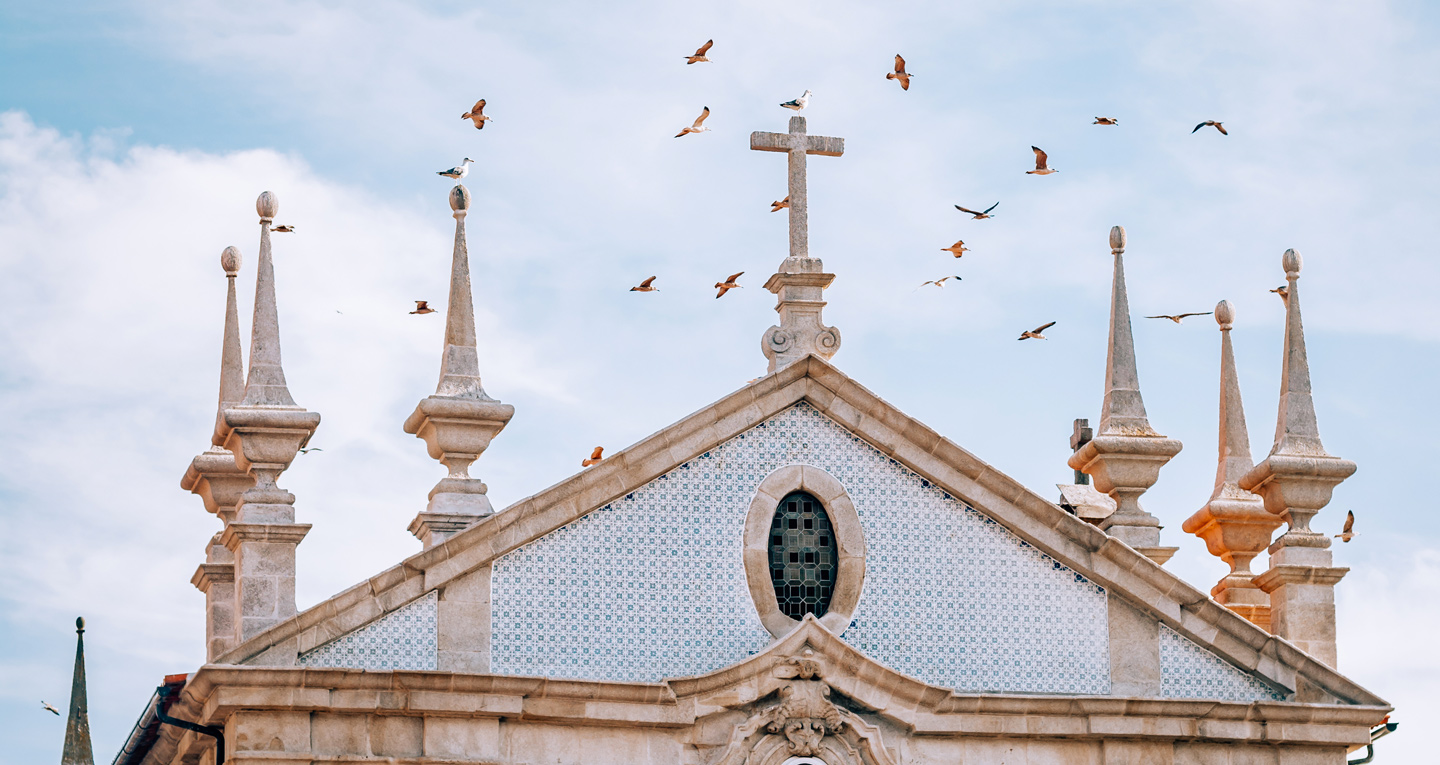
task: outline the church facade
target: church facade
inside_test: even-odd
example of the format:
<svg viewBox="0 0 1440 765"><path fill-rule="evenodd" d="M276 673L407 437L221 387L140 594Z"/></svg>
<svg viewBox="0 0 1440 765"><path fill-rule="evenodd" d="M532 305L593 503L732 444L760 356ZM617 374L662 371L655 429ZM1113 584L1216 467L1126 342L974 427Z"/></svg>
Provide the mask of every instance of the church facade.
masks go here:
<svg viewBox="0 0 1440 765"><path fill-rule="evenodd" d="M457 224L441 381L404 424L448 470L410 527L425 549L328 600L298 612L294 600L295 551L310 526L295 522L294 497L275 483L321 419L290 399L281 364L269 226L279 205L268 191L257 204L262 230L249 370L242 369L234 284L238 252L221 258L230 282L217 423L210 448L194 460L182 482L223 522L193 580L206 597L207 663L157 689L116 764L473 763L516 765L883 765L1094 763L1337 765L1368 744L1390 705L1336 671L1334 587L1346 571L1331 565L1328 539L1308 527L1355 465L1324 452L1315 423L1300 317L1299 254L1284 255L1289 287L1284 381L1274 450L1252 465L1229 342L1229 304L1222 304L1221 453L1214 496L1185 526L1233 568L1208 594L1165 570L1158 523L1138 502L1180 445L1151 429L1140 396L1123 274L1124 230L1111 232L1115 277L1105 401L1094 437L1079 440L1071 463L1082 477L1058 506L891 405L831 364L841 336L820 317L832 276L805 245L805 156L842 154L840 140L808 136L798 116L787 134L755 134L752 148L789 153L792 252L766 286L778 296L779 322L762 335L770 373L566 480L496 512L470 468L514 414L480 385L464 226L470 194L458 184L449 197ZM1268 548L1269 569L1252 574L1248 561Z"/></svg>

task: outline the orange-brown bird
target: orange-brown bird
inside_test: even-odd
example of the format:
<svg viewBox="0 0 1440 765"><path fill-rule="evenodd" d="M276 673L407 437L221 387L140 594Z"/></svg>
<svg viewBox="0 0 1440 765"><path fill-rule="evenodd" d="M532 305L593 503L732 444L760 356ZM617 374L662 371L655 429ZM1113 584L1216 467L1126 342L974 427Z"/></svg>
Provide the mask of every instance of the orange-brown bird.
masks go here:
<svg viewBox="0 0 1440 765"><path fill-rule="evenodd" d="M905 71L906 63L901 55L896 54L894 64L894 71L886 74L886 80L897 80L901 83L902 90L908 91L910 83L910 79L913 75Z"/></svg>
<svg viewBox="0 0 1440 765"><path fill-rule="evenodd" d="M931 285L943 288L945 281L952 279L961 280L961 276L947 276L934 280L924 281L920 287Z"/></svg>
<svg viewBox="0 0 1440 765"><path fill-rule="evenodd" d="M972 215L974 220L981 220L994 217L990 213L998 206L998 202L983 211L976 211L963 207L959 205L955 205L956 209L968 214Z"/></svg>
<svg viewBox="0 0 1440 765"><path fill-rule="evenodd" d="M1228 131L1224 127L1221 122L1211 120L1207 120L1197 125L1192 131L1192 135L1200 129L1207 126L1213 126L1223 135L1228 135Z"/></svg>
<svg viewBox="0 0 1440 765"><path fill-rule="evenodd" d="M790 198L788 195L783 200L772 202L772 206L771 213L776 212L782 209L786 209L790 207Z"/></svg>
<svg viewBox="0 0 1440 765"><path fill-rule="evenodd" d="M1048 155L1038 147L1032 145L1032 150L1035 156L1035 170L1026 171L1026 174L1046 175L1055 173L1059 171L1048 167Z"/></svg>
<svg viewBox="0 0 1440 765"><path fill-rule="evenodd" d="M1057 323L1053 321L1038 327L1033 330L1022 332L1018 340L1033 339L1046 339L1042 332Z"/></svg>
<svg viewBox="0 0 1440 765"><path fill-rule="evenodd" d="M717 290L716 299L720 298L730 290L743 287L735 281L745 272L741 271L734 274L728 277L722 282L718 282L714 285Z"/></svg>
<svg viewBox="0 0 1440 765"><path fill-rule="evenodd" d="M946 248L942 248L942 251L950 252L957 258L962 257L964 252L972 251L969 248L965 247L963 240L957 240L957 242Z"/></svg>
<svg viewBox="0 0 1440 765"><path fill-rule="evenodd" d="M436 312L428 306L428 301L422 300L416 300L416 310L410 312L410 314L426 314Z"/></svg>
<svg viewBox="0 0 1440 765"><path fill-rule="evenodd" d="M603 447L597 446L592 452L589 458L582 460L582 468L587 468L600 462L604 459L603 454Z"/></svg>
<svg viewBox="0 0 1440 765"><path fill-rule="evenodd" d="M710 128L701 126L710 113L708 106L704 107L701 115L693 122L692 126L683 128L675 137L678 138L693 133L700 133L710 131Z"/></svg>
<svg viewBox="0 0 1440 765"><path fill-rule="evenodd" d="M287 233L294 232L295 229L293 225L279 225L271 228L271 231L277 233Z"/></svg>
<svg viewBox="0 0 1440 765"><path fill-rule="evenodd" d="M703 45L692 55L684 57L688 65L704 62L711 62L706 56L707 51L713 46L713 38Z"/></svg>
<svg viewBox="0 0 1440 765"><path fill-rule="evenodd" d="M1284 301L1288 301L1288 285L1281 285L1281 286L1268 291L1276 294Z"/></svg>
<svg viewBox="0 0 1440 765"><path fill-rule="evenodd" d="M461 116L462 119L468 119L472 121L476 129L483 129L487 121L491 121L492 118L483 114L483 111L486 105L486 100L482 98L476 102L472 108Z"/></svg>
<svg viewBox="0 0 1440 765"><path fill-rule="evenodd" d="M1342 540L1342 542L1347 543L1353 539L1357 535L1353 530L1354 521L1355 519L1353 511L1347 511L1347 517L1341 533L1333 536Z"/></svg>
<svg viewBox="0 0 1440 765"><path fill-rule="evenodd" d="M1154 319L1167 319L1172 321L1177 324L1183 323L1183 319L1191 316L1210 315L1214 312L1192 312L1175 315L1158 315L1144 317Z"/></svg>
<svg viewBox="0 0 1440 765"><path fill-rule="evenodd" d="M1099 125L1114 126L1118 125L1118 119L1107 117L1096 117L1094 122L1091 124Z"/></svg>
<svg viewBox="0 0 1440 765"><path fill-rule="evenodd" d="M630 291L649 292L658 291L658 288L652 286L653 281L656 279L656 276L651 276L641 282L639 286L630 288Z"/></svg>

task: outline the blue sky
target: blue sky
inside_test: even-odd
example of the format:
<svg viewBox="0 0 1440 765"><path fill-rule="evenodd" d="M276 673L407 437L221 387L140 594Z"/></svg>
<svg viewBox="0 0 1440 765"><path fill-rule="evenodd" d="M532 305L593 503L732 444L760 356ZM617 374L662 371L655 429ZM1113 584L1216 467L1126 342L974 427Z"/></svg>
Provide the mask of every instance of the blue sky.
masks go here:
<svg viewBox="0 0 1440 765"><path fill-rule="evenodd" d="M773 298L759 287L785 254L785 220L767 205L784 195L783 159L747 150L751 130L783 130L789 114L775 105L811 88L810 132L846 138L846 156L811 160L811 248L837 276L825 315L845 336L835 364L877 393L1048 497L1071 473L1064 463L1071 419L1098 415L1103 374L1111 224L1128 227L1130 300L1136 315L1237 306L1236 351L1256 458L1269 449L1280 369L1280 253L1293 246L1305 255L1302 289L1321 431L1329 450L1361 466L1314 525L1330 531L1354 508L1362 536L1335 554L1352 571L1339 588L1341 670L1398 705L1400 721L1436 716L1440 666L1426 640L1440 625L1440 530L1425 467L1440 419L1431 395L1440 366L1436 161L1430 149L1440 115L1436 8L1422 3L907 3L902 10L851 2L531 4L504 8L462 3L166 2L49 5L0 1L0 516L0 733L16 763L56 758L64 724L38 707L67 698L75 614L89 618L90 704L97 756L108 762L163 674L192 670L202 659L201 596L188 582L216 522L177 483L212 423L224 284L215 256L232 243L247 256L240 301L248 311L256 243L252 200L270 188L299 232L276 243L286 370L297 401L325 416L315 446L281 480L314 530L299 550L300 604L311 605L419 548L405 529L441 470L399 424L434 384L442 322L405 314L412 299L444 300L452 223L436 171L473 156L469 226L486 388L518 412L476 467L499 507L566 477L595 443L619 449L727 393L765 370L758 337L773 320ZM1218 333L1205 316L1178 325L1135 319L1141 381L1153 425L1187 445L1144 500L1181 553L1167 566L1205 588L1225 570L1179 524L1208 498L1215 463ZM496 121L479 133L457 116L481 96ZM909 93L882 77L899 51L916 77ZM1033 143L1047 149L1058 175L1027 177ZM746 288L714 301L709 283L742 269ZM713 133L672 139L707 104ZM995 220L971 222L952 208L999 202ZM712 64L685 67L680 58L713 36ZM1404 728L1384 745L1393 757L1424 745ZM1014 342L1019 330L1054 320L1048 342ZM974 251L958 262L938 250L961 236ZM914 286L952 272L965 280L942 291ZM1232 135L1189 131L1202 119L1223 119ZM627 287L654 273L661 293L630 294Z"/></svg>

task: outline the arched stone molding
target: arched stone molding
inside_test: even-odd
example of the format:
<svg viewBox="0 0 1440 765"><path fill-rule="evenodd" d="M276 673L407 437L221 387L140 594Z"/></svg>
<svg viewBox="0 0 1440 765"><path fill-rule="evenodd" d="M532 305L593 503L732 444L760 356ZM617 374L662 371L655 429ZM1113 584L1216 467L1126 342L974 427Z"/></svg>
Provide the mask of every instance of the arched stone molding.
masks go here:
<svg viewBox="0 0 1440 765"><path fill-rule="evenodd" d="M782 498L794 491L806 491L820 501L833 526L838 554L836 579L827 613L818 620L835 634L840 634L848 627L859 601L865 574L865 540L855 507L844 487L838 480L820 468L796 464L776 469L758 484L747 515L744 532L744 563L750 594L763 624L776 639L789 633L801 623L780 611L771 582L769 567L769 535L771 524Z"/></svg>

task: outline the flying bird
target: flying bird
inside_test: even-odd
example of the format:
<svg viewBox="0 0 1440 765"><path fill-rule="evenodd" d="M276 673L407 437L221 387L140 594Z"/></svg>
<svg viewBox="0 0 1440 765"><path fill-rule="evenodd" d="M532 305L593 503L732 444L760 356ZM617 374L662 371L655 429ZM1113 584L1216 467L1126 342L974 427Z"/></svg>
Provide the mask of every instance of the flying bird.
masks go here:
<svg viewBox="0 0 1440 765"><path fill-rule="evenodd" d="M466 157L460 165L445 171L437 171L438 175L456 180L457 183L468 175L469 169L469 165L473 163L473 159Z"/></svg>
<svg viewBox="0 0 1440 765"><path fill-rule="evenodd" d="M589 458L582 460L582 466L587 468L600 462L604 459L603 454L603 447L597 445L593 450Z"/></svg>
<svg viewBox="0 0 1440 765"><path fill-rule="evenodd" d="M944 282L950 279L962 280L960 276L947 276L936 280L932 280L922 283L921 287L929 285L932 285L943 288Z"/></svg>
<svg viewBox="0 0 1440 765"><path fill-rule="evenodd" d="M279 225L271 228L271 231L277 233L287 233L294 232L295 229L293 225Z"/></svg>
<svg viewBox="0 0 1440 765"><path fill-rule="evenodd" d="M53 713L58 716L62 714L57 708L42 700L41 704L44 709Z"/></svg>
<svg viewBox="0 0 1440 765"><path fill-rule="evenodd" d="M776 212L782 209L790 208L790 198L788 195L783 200L772 202L772 206L771 213Z"/></svg>
<svg viewBox="0 0 1440 765"><path fill-rule="evenodd" d="M1207 120L1197 125L1192 131L1192 135L1200 129L1207 126L1213 126L1223 135L1228 135L1228 131L1226 130L1221 122L1212 120Z"/></svg>
<svg viewBox="0 0 1440 765"><path fill-rule="evenodd" d="M705 55L713 45L713 38L696 50L695 54L684 57L688 65L704 62L711 62Z"/></svg>
<svg viewBox="0 0 1440 765"><path fill-rule="evenodd" d="M299 454L307 454L311 452L320 452L324 449L317 447L311 447L309 448L303 448L299 449Z"/></svg>
<svg viewBox="0 0 1440 765"><path fill-rule="evenodd" d="M962 257L964 252L972 251L969 248L965 247L963 240L957 240L957 242L946 248L942 248L942 251L950 252L957 258Z"/></svg>
<svg viewBox="0 0 1440 765"><path fill-rule="evenodd" d="M1353 532L1353 528L1355 517L1353 511L1347 511L1347 517L1342 529L1342 533L1333 536L1340 539L1345 543L1350 542L1357 534Z"/></svg>
<svg viewBox="0 0 1440 765"><path fill-rule="evenodd" d="M1281 286L1268 291L1277 294L1282 300L1288 302L1288 285L1281 285Z"/></svg>
<svg viewBox="0 0 1440 765"><path fill-rule="evenodd" d="M656 276L651 276L641 282L639 286L633 287L629 291L649 292L658 291L658 288L652 286L653 281L656 279Z"/></svg>
<svg viewBox="0 0 1440 765"><path fill-rule="evenodd" d="M779 104L783 107L791 109L798 112L805 109L813 92L807 89L802 96L796 99Z"/></svg>
<svg viewBox="0 0 1440 765"><path fill-rule="evenodd" d="M700 133L712 130L707 127L702 127L702 124L709 115L710 111L706 105L700 115L691 126L683 128L675 137L678 138L691 133Z"/></svg>
<svg viewBox="0 0 1440 765"><path fill-rule="evenodd" d="M1046 339L1042 332L1057 323L1053 321L1038 327L1033 330L1022 332L1018 340L1033 339Z"/></svg>
<svg viewBox="0 0 1440 765"><path fill-rule="evenodd" d="M483 129L486 121L491 121L492 118L483 114L483 111L486 105L486 100L482 98L476 102L470 110L461 115L461 119L468 119L473 121L476 130Z"/></svg>
<svg viewBox="0 0 1440 765"><path fill-rule="evenodd" d="M1047 167L1048 155L1042 150L1035 146L1031 147L1035 155L1035 162L1036 166L1034 170L1026 171L1027 174L1048 175L1059 171Z"/></svg>
<svg viewBox="0 0 1440 765"><path fill-rule="evenodd" d="M956 209L972 215L974 220L981 220L993 217L990 213L998 206L998 202L981 212L978 212L955 204Z"/></svg>
<svg viewBox="0 0 1440 765"><path fill-rule="evenodd" d="M1107 117L1096 117L1093 124L1098 125L1113 126L1118 125L1118 119Z"/></svg>
<svg viewBox="0 0 1440 765"><path fill-rule="evenodd" d="M734 274L728 277L723 281L719 282L714 285L717 290L716 299L720 298L731 289L739 288L743 287L735 281L745 272L741 271Z"/></svg>
<svg viewBox="0 0 1440 765"><path fill-rule="evenodd" d="M1162 315L1148 316L1145 318L1160 319L1168 319L1177 324L1182 324L1184 318L1194 316L1209 315L1214 312L1191 312L1174 315Z"/></svg>
<svg viewBox="0 0 1440 765"><path fill-rule="evenodd" d="M894 72L886 73L886 80L897 80L901 83L902 90L908 91L910 84L910 79L913 75L905 71L906 63L900 54L895 55Z"/></svg>
<svg viewBox="0 0 1440 765"><path fill-rule="evenodd" d="M416 310L408 312L413 315L418 314L426 314L435 312L436 311L428 306L428 301L424 300L416 300Z"/></svg>

